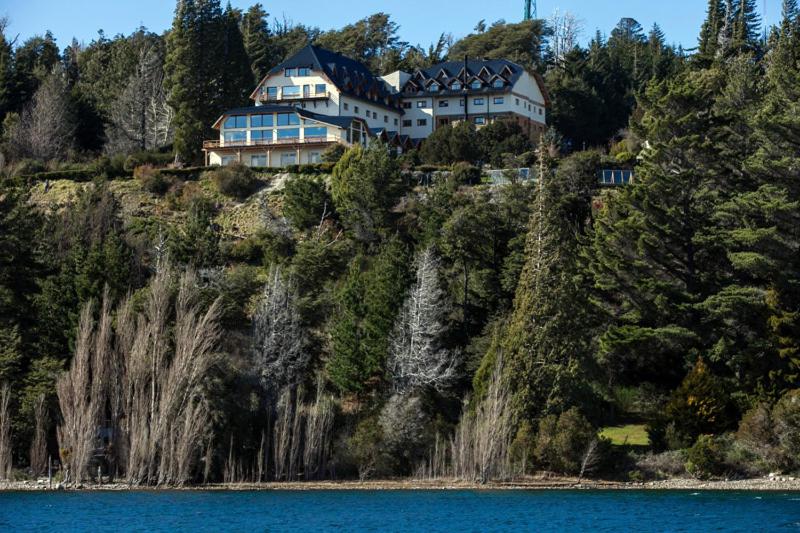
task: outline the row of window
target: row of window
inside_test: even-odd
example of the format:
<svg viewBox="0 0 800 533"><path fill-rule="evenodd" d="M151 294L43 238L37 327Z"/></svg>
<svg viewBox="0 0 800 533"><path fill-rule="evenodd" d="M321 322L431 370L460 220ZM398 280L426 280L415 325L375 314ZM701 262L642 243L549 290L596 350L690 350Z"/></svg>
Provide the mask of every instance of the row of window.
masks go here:
<svg viewBox="0 0 800 533"><path fill-rule="evenodd" d="M327 84L316 84L314 85L289 85L280 87L282 98L290 99L295 98L309 98L313 96L323 96L327 95ZM279 87L275 86L262 88L262 94L266 94L268 100L277 100Z"/></svg>
<svg viewBox="0 0 800 533"><path fill-rule="evenodd" d="M482 80L476 79L469 83L469 88L473 90L479 90L484 87L489 86L493 88L500 89L506 86L505 80L498 78L486 85ZM437 92L448 87L437 81L432 81L428 87L428 91L433 92ZM453 81L448 88L453 91L457 91L462 90L463 84L459 81ZM414 92L414 87L409 84L408 91L410 92Z"/></svg>
<svg viewBox="0 0 800 533"><path fill-rule="evenodd" d="M430 102L426 100L417 101L416 107L422 109L430 108ZM477 98L473 98L473 105L480 106L485 105L486 100L482 96ZM505 101L505 97L494 97L492 100L494 105L503 105ZM445 108L449 107L450 100L441 100L437 103L439 108ZM410 109L412 106L412 102L403 102L403 109ZM458 99L459 103L461 107L464 107L465 103L464 99Z"/></svg>
<svg viewBox="0 0 800 533"><path fill-rule="evenodd" d="M302 77L311 75L311 68L307 67L288 67L290 68L285 68L284 73L285 77Z"/></svg>
<svg viewBox="0 0 800 533"><path fill-rule="evenodd" d="M486 117L473 117L472 122L476 125L486 125ZM417 119L417 127L423 127L427 126L427 119ZM413 121L408 119L403 119L403 127L413 127ZM449 119L443 119L443 123L445 124L449 123Z"/></svg>
<svg viewBox="0 0 800 533"><path fill-rule="evenodd" d="M267 155L251 155L249 158L242 161L249 166L254 167L265 167L269 164ZM297 152L283 152L278 154L280 166L297 165ZM311 152L306 155L307 163L317 163L321 162L321 152ZM227 166L235 163L239 159L234 155L226 155L221 157L221 162L222 166Z"/></svg>
<svg viewBox="0 0 800 533"><path fill-rule="evenodd" d="M300 128L285 128L276 130L268 129L250 130L250 142L264 141L268 142L277 139L299 139L300 135ZM247 130L236 130L223 132L223 138L224 142L229 143L233 142L242 143L247 141ZM327 137L328 132L327 127L307 127L303 129L304 138L319 137Z"/></svg>
<svg viewBox="0 0 800 533"><path fill-rule="evenodd" d="M272 114L258 114L250 115L250 127L257 128L255 127L292 126L300 124L300 119L298 115L294 113L276 113L277 118ZM249 115L232 115L225 120L223 124L224 129L242 129L248 127L247 120Z"/></svg>
<svg viewBox="0 0 800 533"><path fill-rule="evenodd" d="M374 111L370 111L369 109L365 109L364 111L366 118L378 119L378 113ZM353 105L353 114L360 114L360 107L357 105ZM343 108L346 112L350 110L350 106L348 102L343 102ZM389 123L389 116L385 114L383 116L383 123ZM393 120L395 126L398 125L399 120L395 117Z"/></svg>

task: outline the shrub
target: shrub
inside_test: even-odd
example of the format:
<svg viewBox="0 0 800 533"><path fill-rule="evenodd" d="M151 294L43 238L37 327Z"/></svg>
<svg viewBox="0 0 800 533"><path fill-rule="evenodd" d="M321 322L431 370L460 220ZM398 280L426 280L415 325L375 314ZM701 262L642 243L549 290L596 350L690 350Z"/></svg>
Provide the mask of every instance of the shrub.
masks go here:
<svg viewBox="0 0 800 533"><path fill-rule="evenodd" d="M719 440L712 435L700 435L692 447L687 452L686 470L692 475L699 479L708 479L708 478L721 475L725 470L724 451Z"/></svg>
<svg viewBox="0 0 800 533"><path fill-rule="evenodd" d="M699 359L695 365L685 378L680 386L673 394L666 407L667 422L674 424L677 434L686 435L693 441L701 434L712 434L721 432L730 427L731 422L729 397L720 385L720 381L710 370L703 360Z"/></svg>
<svg viewBox="0 0 800 533"><path fill-rule="evenodd" d="M647 479L661 479L683 475L686 471L685 465L686 461L685 452L679 451L669 451L655 454L651 453L644 454L637 457L636 464L637 470Z"/></svg>
<svg viewBox="0 0 800 533"><path fill-rule="evenodd" d="M395 394L387 402L382 409L379 418L383 438L382 449L391 459L391 470L394 475L409 475L416 464L423 459L430 440L430 424L419 397L409 398Z"/></svg>
<svg viewBox="0 0 800 533"><path fill-rule="evenodd" d="M466 162L460 162L453 165L452 170L452 178L457 185L475 185L480 183L481 177L481 170L478 168Z"/></svg>
<svg viewBox="0 0 800 533"><path fill-rule="evenodd" d="M128 156L125 160L123 165L124 169L129 172L134 171L138 166L149 165L153 167L164 167L171 163L174 159L174 155L170 152L165 153L157 152L138 152Z"/></svg>
<svg viewBox="0 0 800 533"><path fill-rule="evenodd" d="M325 150L321 155L321 160L326 163L332 163L334 164L338 162L344 154L347 148L342 144L336 143Z"/></svg>
<svg viewBox="0 0 800 533"><path fill-rule="evenodd" d="M787 392L777 403L772 412L772 420L774 424L774 434L781 458L781 467L791 470L800 468L800 389Z"/></svg>
<svg viewBox="0 0 800 533"><path fill-rule="evenodd" d="M326 189L325 184L321 180L303 176L295 176L287 181L284 190L283 214L296 228L305 229L319 224L324 211L332 212L332 203Z"/></svg>
<svg viewBox="0 0 800 533"><path fill-rule="evenodd" d="M253 193L258 188L258 181L251 169L241 164L236 164L218 168L214 170L212 178L218 190L221 194L241 200L245 199Z"/></svg>
<svg viewBox="0 0 800 533"><path fill-rule="evenodd" d="M382 452L383 438L380 424L376 417L372 416L364 419L358 424L355 431L349 440L347 446L349 454L353 459L357 466L359 478L362 480L390 473L391 468L387 464L387 456Z"/></svg>
<svg viewBox="0 0 800 533"><path fill-rule="evenodd" d="M540 422L534 454L542 464L553 470L569 474L575 474L580 471L581 465L591 442L597 439L596 431L588 421L577 408L573 407L559 416L551 415L546 416Z"/></svg>
<svg viewBox="0 0 800 533"><path fill-rule="evenodd" d="M162 195L166 193L170 186L170 180L150 165L144 165L137 167L134 171L134 177L145 191L158 195Z"/></svg>

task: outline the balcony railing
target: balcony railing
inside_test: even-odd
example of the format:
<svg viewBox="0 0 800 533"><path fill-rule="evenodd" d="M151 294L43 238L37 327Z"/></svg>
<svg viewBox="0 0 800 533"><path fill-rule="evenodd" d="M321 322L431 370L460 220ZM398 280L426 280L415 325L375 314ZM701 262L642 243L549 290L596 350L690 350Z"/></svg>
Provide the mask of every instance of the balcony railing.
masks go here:
<svg viewBox="0 0 800 533"><path fill-rule="evenodd" d="M262 139L246 141L232 141L210 140L204 141L203 145L203 149L235 148L280 146L291 145L296 145L317 144L333 142L342 142L343 138L333 135L325 136L307 136L302 139L298 138L270 139Z"/></svg>
<svg viewBox="0 0 800 533"><path fill-rule="evenodd" d="M331 97L331 93L327 91L320 93L316 92L312 93L285 94L278 94L270 95L266 93L259 94L259 99L264 102L278 102L283 101L306 100L326 100Z"/></svg>

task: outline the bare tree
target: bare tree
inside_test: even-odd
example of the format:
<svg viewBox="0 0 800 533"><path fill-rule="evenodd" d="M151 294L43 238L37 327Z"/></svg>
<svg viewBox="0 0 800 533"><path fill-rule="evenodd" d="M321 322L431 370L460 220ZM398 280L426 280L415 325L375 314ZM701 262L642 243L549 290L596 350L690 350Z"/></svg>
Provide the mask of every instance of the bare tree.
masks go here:
<svg viewBox="0 0 800 533"><path fill-rule="evenodd" d="M106 294L97 326L92 319L91 305L86 306L81 317L75 354L70 370L59 379L57 390L63 421L58 431L63 460L78 481L84 479L86 467L92 452L105 443L98 441L98 429L114 440L114 461L122 468L129 483L180 485L191 479L206 445L210 440L210 410L204 394L204 380L217 359L216 350L221 334L219 326L219 300L203 311L199 305L197 279L193 272L187 271L180 278L176 297L172 306L173 269L163 268L150 284L143 312L136 314L129 300L122 303L117 312L116 329L113 325L110 300Z"/></svg>
<svg viewBox="0 0 800 533"><path fill-rule="evenodd" d="M46 443L48 419L49 419L46 398L45 394L40 394L35 401L33 410L35 422L34 434L30 449L30 464L32 472L36 475L44 473L47 467L47 447Z"/></svg>
<svg viewBox="0 0 800 533"><path fill-rule="evenodd" d="M10 408L11 398L11 390L8 383L3 383L0 387L0 479L9 479L12 471L11 424L11 412Z"/></svg>
<svg viewBox="0 0 800 533"><path fill-rule="evenodd" d="M583 456L579 476L579 481L582 480L585 474L590 473L596 469L599 463L600 458L599 447L599 440L596 438L591 439Z"/></svg>
<svg viewBox="0 0 800 533"><path fill-rule="evenodd" d="M442 346L442 337L446 330L444 322L448 312L445 294L440 285L438 272L439 264L432 248L426 248L419 257L417 265L416 280L409 293L399 314L392 337L388 358L388 367L395 390L402 393L415 389L430 387L441 389L449 385L456 375L457 359L456 353Z"/></svg>
<svg viewBox="0 0 800 533"><path fill-rule="evenodd" d="M466 407L451 443L453 474L456 478L475 480L485 483L492 479L508 476L510 471L509 447L513 436L513 423L510 396L506 382L503 378L503 358L499 358L494 370L486 393L473 412Z"/></svg>
<svg viewBox="0 0 800 533"><path fill-rule="evenodd" d="M562 12L557 8L551 16L548 22L552 34L549 38L549 44L550 54L556 64L561 64L567 54L577 46L583 27L583 22L570 12Z"/></svg>
<svg viewBox="0 0 800 533"><path fill-rule="evenodd" d="M324 392L323 379L318 379L316 397L313 404L307 407L303 459L304 479L320 479L324 474L326 469L328 457L330 453L334 418L334 400Z"/></svg>
<svg viewBox="0 0 800 533"><path fill-rule="evenodd" d="M32 100L23 110L16 125L12 129L9 136L9 142L12 153L19 158L28 157L42 160L63 159L74 144L75 124L70 101L69 88L62 68L56 68L44 79L34 95Z"/></svg>
<svg viewBox="0 0 800 533"><path fill-rule="evenodd" d="M168 144L172 136L174 112L167 102L164 86L163 54L154 43L141 48L135 70L129 78L125 87L111 109L111 124L106 150L112 153L154 149Z"/></svg>
<svg viewBox="0 0 800 533"><path fill-rule="evenodd" d="M286 386L295 385L301 378L309 360L310 355L305 348L305 337L296 303L297 295L295 286L291 279L285 279L280 266L272 266L253 320L254 328L254 357L255 369L265 389L269 392L274 392Z"/></svg>

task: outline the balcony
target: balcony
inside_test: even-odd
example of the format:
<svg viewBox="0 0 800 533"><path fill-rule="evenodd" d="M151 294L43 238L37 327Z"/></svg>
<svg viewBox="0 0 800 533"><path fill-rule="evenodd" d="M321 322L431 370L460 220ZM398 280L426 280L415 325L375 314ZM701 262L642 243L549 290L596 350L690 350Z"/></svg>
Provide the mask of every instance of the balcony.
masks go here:
<svg viewBox="0 0 800 533"><path fill-rule="evenodd" d="M307 136L302 139L298 138L273 139L265 140L264 139L245 141L232 141L208 140L203 142L203 150L233 149L270 147L316 145L339 142L343 142L343 138L333 135L325 136Z"/></svg>
<svg viewBox="0 0 800 533"><path fill-rule="evenodd" d="M320 93L303 93L283 95L284 94L272 95L268 95L267 93L263 93L258 96L259 101L266 103L288 102L293 101L323 101L329 99L332 94L328 91Z"/></svg>

